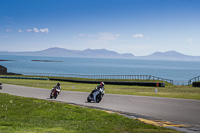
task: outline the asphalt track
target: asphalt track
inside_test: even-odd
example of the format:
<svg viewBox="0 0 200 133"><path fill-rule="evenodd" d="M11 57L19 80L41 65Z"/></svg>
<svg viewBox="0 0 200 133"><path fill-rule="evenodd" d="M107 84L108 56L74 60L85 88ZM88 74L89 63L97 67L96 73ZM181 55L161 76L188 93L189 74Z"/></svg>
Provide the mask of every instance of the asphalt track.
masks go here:
<svg viewBox="0 0 200 133"><path fill-rule="evenodd" d="M65 102L94 107L101 108L118 111L131 113L137 115L145 116L172 122L183 124L192 125L196 127L200 127L200 100L191 100L185 99L167 98L151 97L141 96L125 95L109 94L105 94L101 102L99 103L88 103L86 100L89 93L84 92L62 91L61 92L61 93L56 100ZM0 92L3 93L8 93L14 95L20 96L37 98L50 100L49 98L50 90L48 89L35 88L31 87L27 87L12 85L4 84L3 88Z"/></svg>

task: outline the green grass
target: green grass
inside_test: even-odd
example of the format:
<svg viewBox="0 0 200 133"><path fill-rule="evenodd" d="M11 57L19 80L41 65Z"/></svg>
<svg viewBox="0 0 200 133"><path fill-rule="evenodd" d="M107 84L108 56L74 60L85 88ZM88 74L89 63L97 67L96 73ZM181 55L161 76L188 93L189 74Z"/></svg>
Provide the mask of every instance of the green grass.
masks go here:
<svg viewBox="0 0 200 133"><path fill-rule="evenodd" d="M50 101L31 98L27 98L15 96L7 94L0 93L0 132L3 133L47 133L67 132L68 133L88 133L92 132L99 133L115 133L119 132L123 133L134 132L141 132L156 133L160 132L165 133L174 133L178 131L169 129L158 127L152 125L146 124L138 120L132 119L116 114L111 114L101 111L88 108L85 108L77 106L73 106L66 103L62 103Z"/></svg>
<svg viewBox="0 0 200 133"><path fill-rule="evenodd" d="M200 89L199 87L185 86L179 86L171 85L169 84L168 86L164 87L155 87L135 86L115 85L105 85L106 90L105 88L106 93L113 94L133 95L148 96L163 97L176 98L193 99L200 100ZM11 84L25 86L36 87L41 88L50 89L59 81L43 80L39 80L19 79L2 79L4 78L0 79L0 82L2 82L5 84ZM62 82L60 81L62 88L62 90L75 91L88 92L90 92L99 84L74 83L76 82ZM155 88L159 89L158 90L158 93L155 93ZM74 85L74 90L73 88Z"/></svg>

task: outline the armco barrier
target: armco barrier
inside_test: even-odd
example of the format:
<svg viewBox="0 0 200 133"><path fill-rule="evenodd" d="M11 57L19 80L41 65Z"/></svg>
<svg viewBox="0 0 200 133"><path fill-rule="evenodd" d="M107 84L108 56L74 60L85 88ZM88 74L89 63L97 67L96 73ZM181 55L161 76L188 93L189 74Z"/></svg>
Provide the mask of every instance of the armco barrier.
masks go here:
<svg viewBox="0 0 200 133"><path fill-rule="evenodd" d="M163 82L128 82L120 81L122 82L110 81L106 81L103 83L113 85L131 85L144 86L159 87L165 87L165 83ZM100 82L101 81L97 81L81 80L75 80L65 79L53 78L49 78L49 80L62 81L71 82L82 83L86 83L99 84Z"/></svg>
<svg viewBox="0 0 200 133"><path fill-rule="evenodd" d="M50 80L48 78L36 77L28 77L14 76L0 76L0 78L14 79L29 79L42 80Z"/></svg>
<svg viewBox="0 0 200 133"><path fill-rule="evenodd" d="M117 79L121 80L119 79L138 80L146 80L154 82L154 81L156 82L155 80L162 82L168 82L172 84L173 84L173 80L169 79L166 79L150 75L99 75L83 74L63 74L47 73L23 73L23 75L30 75L41 76L56 77L54 78L59 77L63 77L76 78L93 79L103 79L101 80L108 79Z"/></svg>

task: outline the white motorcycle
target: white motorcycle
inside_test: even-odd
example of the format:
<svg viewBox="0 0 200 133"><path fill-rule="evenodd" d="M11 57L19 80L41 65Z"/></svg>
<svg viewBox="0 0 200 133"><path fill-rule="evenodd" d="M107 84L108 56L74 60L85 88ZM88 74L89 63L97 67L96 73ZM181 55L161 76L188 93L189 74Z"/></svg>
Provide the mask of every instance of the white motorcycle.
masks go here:
<svg viewBox="0 0 200 133"><path fill-rule="evenodd" d="M104 92L103 88L100 88L100 89L96 91L93 93L91 94L93 95L89 94L89 96L87 98L88 103L89 102L93 101L97 103L98 103L102 100L102 96L103 97L105 92Z"/></svg>

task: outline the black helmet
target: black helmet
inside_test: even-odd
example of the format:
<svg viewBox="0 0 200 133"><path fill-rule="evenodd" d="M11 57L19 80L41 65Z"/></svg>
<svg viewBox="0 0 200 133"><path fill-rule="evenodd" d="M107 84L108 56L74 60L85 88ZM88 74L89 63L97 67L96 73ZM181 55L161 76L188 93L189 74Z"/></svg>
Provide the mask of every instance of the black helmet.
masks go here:
<svg viewBox="0 0 200 133"><path fill-rule="evenodd" d="M57 86L60 86L60 83L57 83Z"/></svg>

